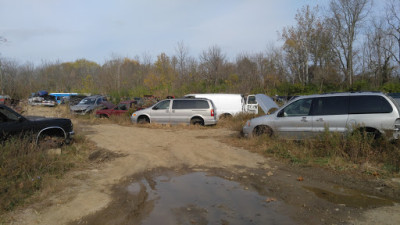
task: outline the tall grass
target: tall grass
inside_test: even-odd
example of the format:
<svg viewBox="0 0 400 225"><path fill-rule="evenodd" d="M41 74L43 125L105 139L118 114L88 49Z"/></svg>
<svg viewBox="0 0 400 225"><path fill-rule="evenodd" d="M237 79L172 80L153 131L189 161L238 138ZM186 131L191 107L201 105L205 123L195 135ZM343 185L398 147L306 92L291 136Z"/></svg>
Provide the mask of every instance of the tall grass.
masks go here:
<svg viewBox="0 0 400 225"><path fill-rule="evenodd" d="M0 144L0 212L11 210L23 203L30 196L42 187L43 183L50 178L60 178L64 173L72 168L77 160L86 159L81 156L82 152L79 152L74 145L64 146L55 153L50 153L48 149L43 148L34 144L29 137L14 137ZM75 139L79 141L83 139L79 136Z"/></svg>
<svg viewBox="0 0 400 225"><path fill-rule="evenodd" d="M268 157L273 157L285 160L295 164L324 166L342 170L358 168L368 173L378 171L382 173L400 173L400 141L396 140L390 140L385 137L376 138L372 137L366 133L358 130L348 135L345 135L333 132L329 132L327 129L315 138L300 141L283 139L278 137L268 137L263 135L258 137L250 138L242 138L239 134L248 119L251 119L255 115L244 114L240 114L231 118L220 120L218 126L237 131L240 138L234 137L230 137L227 142L264 155Z"/></svg>

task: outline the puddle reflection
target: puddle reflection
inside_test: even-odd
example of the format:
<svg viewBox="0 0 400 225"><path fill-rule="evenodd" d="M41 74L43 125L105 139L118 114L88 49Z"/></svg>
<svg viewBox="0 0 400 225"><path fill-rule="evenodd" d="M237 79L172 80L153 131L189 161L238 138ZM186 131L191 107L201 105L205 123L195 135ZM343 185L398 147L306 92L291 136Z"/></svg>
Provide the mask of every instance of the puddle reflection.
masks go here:
<svg viewBox="0 0 400 225"><path fill-rule="evenodd" d="M237 182L230 181L214 176L207 176L207 174L202 172L197 172L179 176L170 177L164 176L159 176L150 181L145 179L127 186L127 189L130 194L137 194L144 187L148 195L147 201L154 201L154 208L146 218L142 220L141 224L295 224L280 208L285 207L283 203L278 201L270 203L266 202L267 197L259 195L257 192L249 190Z"/></svg>

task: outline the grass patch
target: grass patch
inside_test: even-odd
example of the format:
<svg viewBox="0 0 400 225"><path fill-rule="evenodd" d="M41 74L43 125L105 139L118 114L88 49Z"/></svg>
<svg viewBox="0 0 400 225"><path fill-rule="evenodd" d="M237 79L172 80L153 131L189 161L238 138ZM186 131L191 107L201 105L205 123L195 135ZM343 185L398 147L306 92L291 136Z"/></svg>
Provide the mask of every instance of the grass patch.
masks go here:
<svg viewBox="0 0 400 225"><path fill-rule="evenodd" d="M87 161L87 153L83 151L85 142L84 137L80 135L76 135L74 139L75 144L62 146L60 149L52 150L43 148L34 144L29 137L21 138L16 137L8 140L0 145L0 213L12 210L19 205L23 204L32 195L43 188L46 184L52 180L60 178L69 170L82 162Z"/></svg>
<svg viewBox="0 0 400 225"><path fill-rule="evenodd" d="M364 132L360 131L356 131L349 135L344 135L337 133L327 131L323 132L315 138L301 141L288 140L275 137L268 137L264 135L252 138L244 138L239 135L242 128L247 120L256 115L241 114L230 118L222 120L217 126L227 128L238 132L239 138L235 137L229 137L226 141L227 143L242 147L249 150L263 155L267 157L273 157L294 164L315 166L332 168L336 170L358 170L366 174L395 175L399 175L400 169L400 140L395 141L382 137L376 139Z"/></svg>

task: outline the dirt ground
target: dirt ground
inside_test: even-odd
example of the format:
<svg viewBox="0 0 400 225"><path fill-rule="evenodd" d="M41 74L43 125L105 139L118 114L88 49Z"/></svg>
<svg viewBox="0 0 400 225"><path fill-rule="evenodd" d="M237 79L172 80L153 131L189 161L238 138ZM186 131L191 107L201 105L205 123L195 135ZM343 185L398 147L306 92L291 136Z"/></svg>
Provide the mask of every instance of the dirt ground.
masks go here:
<svg viewBox="0 0 400 225"><path fill-rule="evenodd" d="M139 224L151 208L140 193L130 201L136 206L130 210L121 199L125 200L124 186L133 181L168 173L181 174L203 171L208 174L237 182L265 197L266 204L283 203L279 210L287 215L297 224L400 224L400 183L390 180L385 180L372 177L355 177L351 174L343 174L319 168L299 167L282 164L271 158L266 158L241 148L233 147L226 143L227 138L236 135L233 131L214 128L193 128L175 127L153 128L130 125L124 126L113 124L80 124L82 133L95 143L99 150L96 154L90 156L95 158L102 154L109 154L110 159L103 162L93 160L88 169L71 171L63 179L64 186L58 187L41 201L19 209L7 215L11 224ZM41 110L27 109L29 114L44 114ZM195 223L191 220L190 224L204 224L204 222ZM121 219L115 220L116 215ZM278 222L272 224L286 224Z"/></svg>

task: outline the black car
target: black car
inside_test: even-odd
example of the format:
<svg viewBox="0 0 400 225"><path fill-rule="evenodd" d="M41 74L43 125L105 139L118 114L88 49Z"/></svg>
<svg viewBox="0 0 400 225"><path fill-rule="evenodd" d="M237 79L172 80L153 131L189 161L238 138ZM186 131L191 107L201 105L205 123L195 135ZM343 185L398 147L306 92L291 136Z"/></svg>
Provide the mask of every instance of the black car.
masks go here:
<svg viewBox="0 0 400 225"><path fill-rule="evenodd" d="M25 117L19 114L10 108L0 103L0 140L3 141L12 136L16 136L33 135L34 140L37 144L42 140L49 139L49 138L53 139L60 140L64 143L69 144L74 134L73 125L70 119L62 118L53 118L37 117L29 116Z"/></svg>

